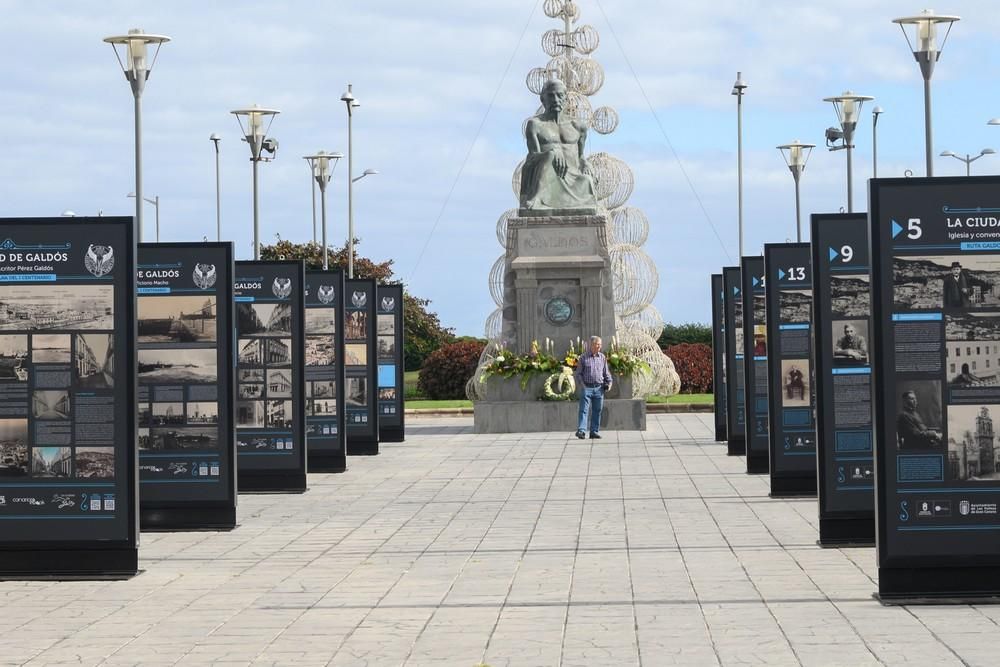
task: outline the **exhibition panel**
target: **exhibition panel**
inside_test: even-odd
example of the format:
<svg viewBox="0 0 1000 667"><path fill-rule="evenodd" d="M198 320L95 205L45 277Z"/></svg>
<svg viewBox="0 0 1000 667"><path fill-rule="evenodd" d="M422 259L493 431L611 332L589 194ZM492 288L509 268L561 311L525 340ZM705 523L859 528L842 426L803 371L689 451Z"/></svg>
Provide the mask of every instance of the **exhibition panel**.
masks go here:
<svg viewBox="0 0 1000 667"><path fill-rule="evenodd" d="M765 288L766 283L764 257L743 257L741 265L743 317L742 338L742 348L745 362L743 366L746 397L746 415L744 429L746 443L747 473L767 473L769 468L768 397L768 375L767 371L768 343L766 327Z"/></svg>

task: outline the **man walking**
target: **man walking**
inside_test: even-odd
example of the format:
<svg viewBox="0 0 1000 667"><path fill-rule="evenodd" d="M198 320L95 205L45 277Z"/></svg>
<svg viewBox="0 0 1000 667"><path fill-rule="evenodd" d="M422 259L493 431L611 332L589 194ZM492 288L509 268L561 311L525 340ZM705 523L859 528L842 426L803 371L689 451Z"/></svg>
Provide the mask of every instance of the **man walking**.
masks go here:
<svg viewBox="0 0 1000 667"><path fill-rule="evenodd" d="M579 408L577 438L585 439L589 416L589 431L591 439L600 439L599 428L605 393L611 388L612 380L606 357L601 353L602 341L599 336L591 336L589 344L589 350L579 357L575 373L577 380L583 384Z"/></svg>

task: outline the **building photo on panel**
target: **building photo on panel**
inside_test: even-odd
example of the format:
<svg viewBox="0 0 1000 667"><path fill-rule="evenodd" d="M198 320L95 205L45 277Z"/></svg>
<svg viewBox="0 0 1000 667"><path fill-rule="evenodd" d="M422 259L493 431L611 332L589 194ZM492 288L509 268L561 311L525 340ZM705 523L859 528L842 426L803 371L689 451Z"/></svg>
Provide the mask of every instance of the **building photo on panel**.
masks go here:
<svg viewBox="0 0 1000 667"><path fill-rule="evenodd" d="M838 275L829 276L831 303L831 311L845 318L867 318L871 312L870 278L867 274Z"/></svg>
<svg viewBox="0 0 1000 667"><path fill-rule="evenodd" d="M138 298L137 340L139 344L150 343L185 343L216 342L216 296L147 296Z"/></svg>
<svg viewBox="0 0 1000 667"><path fill-rule="evenodd" d="M28 475L29 466L28 451L28 420L24 418L11 419L7 418L0 418L0 478L23 477Z"/></svg>
<svg viewBox="0 0 1000 667"><path fill-rule="evenodd" d="M114 343L112 334L96 333L74 334L74 356L75 386L80 389L110 389L114 387Z"/></svg>
<svg viewBox="0 0 1000 667"><path fill-rule="evenodd" d="M993 255L963 255L959 260L952 256L941 256L893 257L894 303L896 308L938 310L1000 307L1000 257Z"/></svg>
<svg viewBox="0 0 1000 667"><path fill-rule="evenodd" d="M994 419L1000 418L1000 403L987 405L949 405L947 409L948 441L948 459L949 479L963 481L994 481L1000 478L998 467L1000 460L999 444L994 433Z"/></svg>
<svg viewBox="0 0 1000 667"><path fill-rule="evenodd" d="M28 335L8 334L0 336L0 381L9 381L26 382L28 378L28 370L26 366L28 359Z"/></svg>
<svg viewBox="0 0 1000 667"><path fill-rule="evenodd" d="M248 303L242 302L237 304L238 331L245 336L291 336L292 315L290 303Z"/></svg>
<svg viewBox="0 0 1000 667"><path fill-rule="evenodd" d="M40 286L10 285L5 287L0 303L0 330L51 330L78 329L89 330L114 329L114 287L107 285Z"/></svg>

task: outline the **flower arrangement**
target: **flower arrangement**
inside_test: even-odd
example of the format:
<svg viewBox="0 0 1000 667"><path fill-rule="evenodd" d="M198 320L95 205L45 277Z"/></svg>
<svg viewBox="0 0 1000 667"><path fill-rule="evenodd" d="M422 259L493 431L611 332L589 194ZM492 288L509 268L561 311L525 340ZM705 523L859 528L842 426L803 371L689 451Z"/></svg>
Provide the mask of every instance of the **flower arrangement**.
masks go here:
<svg viewBox="0 0 1000 667"><path fill-rule="evenodd" d="M554 373L548 377L544 383L541 398L547 401L565 401L574 399L576 387L572 368L565 365L559 373Z"/></svg>
<svg viewBox="0 0 1000 667"><path fill-rule="evenodd" d="M613 337L611 344L606 353L609 368L613 374L621 376L631 376L641 371L648 373L651 371L649 364L622 346L615 336Z"/></svg>

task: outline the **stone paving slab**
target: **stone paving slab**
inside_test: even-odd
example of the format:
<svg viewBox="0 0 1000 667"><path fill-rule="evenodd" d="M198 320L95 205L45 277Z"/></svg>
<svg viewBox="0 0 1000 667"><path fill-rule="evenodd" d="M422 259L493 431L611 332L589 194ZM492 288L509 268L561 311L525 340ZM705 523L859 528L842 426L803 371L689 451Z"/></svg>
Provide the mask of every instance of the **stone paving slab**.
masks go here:
<svg viewBox="0 0 1000 667"><path fill-rule="evenodd" d="M312 475L306 494L240 496L240 527L229 533L143 534L140 575L127 582L0 582L0 665L442 665L473 667L576 665L997 665L990 639L1000 628L1000 608L987 606L883 607L870 597L876 588L874 549L819 549L814 499L769 499L767 476L747 476L743 458L725 456L725 446L712 441L711 414L651 415L646 433L606 433L603 441L582 441L563 433L472 435L472 418L410 418L405 444L383 444L381 456L351 458L347 474Z"/></svg>

